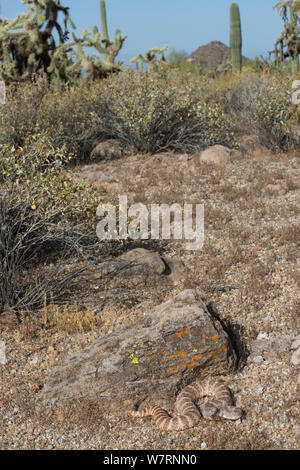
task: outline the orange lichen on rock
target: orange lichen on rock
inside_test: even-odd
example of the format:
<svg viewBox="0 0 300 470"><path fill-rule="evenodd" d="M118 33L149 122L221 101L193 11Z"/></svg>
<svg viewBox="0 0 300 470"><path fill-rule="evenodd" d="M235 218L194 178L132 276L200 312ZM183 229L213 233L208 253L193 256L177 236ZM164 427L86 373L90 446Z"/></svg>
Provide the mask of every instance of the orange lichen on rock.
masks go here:
<svg viewBox="0 0 300 470"><path fill-rule="evenodd" d="M216 335L210 335L210 338L213 340L217 340L218 338L218 336Z"/></svg>
<svg viewBox="0 0 300 470"><path fill-rule="evenodd" d="M186 365L189 369L190 368L194 366L199 364L198 363L197 361L202 357L202 354L200 354L193 356L193 357L190 363Z"/></svg>
<svg viewBox="0 0 300 470"><path fill-rule="evenodd" d="M155 357L155 354L150 355L146 356L146 360L150 361L152 359Z"/></svg>
<svg viewBox="0 0 300 470"><path fill-rule="evenodd" d="M167 356L167 359L171 359L179 357L186 356L186 353L182 350L181 350L176 354L172 354L174 355Z"/></svg>

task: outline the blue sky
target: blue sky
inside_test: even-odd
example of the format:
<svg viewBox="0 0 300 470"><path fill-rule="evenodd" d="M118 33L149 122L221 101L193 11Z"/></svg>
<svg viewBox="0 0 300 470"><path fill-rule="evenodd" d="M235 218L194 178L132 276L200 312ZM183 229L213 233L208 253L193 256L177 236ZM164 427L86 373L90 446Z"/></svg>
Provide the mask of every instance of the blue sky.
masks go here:
<svg viewBox="0 0 300 470"><path fill-rule="evenodd" d="M229 11L232 0L106 0L108 23L110 37L114 37L115 28L119 28L122 34L128 36L117 59L127 62L139 53L144 54L148 49L156 46L161 47L168 44L169 49L184 50L191 53L200 46L213 40L217 40L229 45ZM283 29L283 23L277 12L272 8L279 0L239 0L243 37L243 55L251 58L261 55L266 57ZM70 15L77 27L76 34L80 35L84 28L91 30L95 24L100 28L100 13L99 0L61 0L61 4L70 7ZM21 0L0 0L2 17L13 18L16 14L26 11L26 7L22 4Z"/></svg>

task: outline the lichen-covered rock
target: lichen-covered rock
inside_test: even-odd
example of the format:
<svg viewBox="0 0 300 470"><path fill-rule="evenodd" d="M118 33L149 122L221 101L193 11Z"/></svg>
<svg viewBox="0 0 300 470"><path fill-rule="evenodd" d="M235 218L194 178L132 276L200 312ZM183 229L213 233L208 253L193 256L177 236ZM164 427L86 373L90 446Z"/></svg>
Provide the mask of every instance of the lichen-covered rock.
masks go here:
<svg viewBox="0 0 300 470"><path fill-rule="evenodd" d="M90 400L102 400L106 409L111 403L118 406L129 400L133 403L153 393L168 394L177 392L180 387L199 377L227 372L235 357L227 334L218 320L210 314L205 304L195 290L185 290L173 298L149 311L137 322L98 339L89 346L71 356L61 365L53 369L42 392L43 401L53 404L63 400L83 397Z"/></svg>

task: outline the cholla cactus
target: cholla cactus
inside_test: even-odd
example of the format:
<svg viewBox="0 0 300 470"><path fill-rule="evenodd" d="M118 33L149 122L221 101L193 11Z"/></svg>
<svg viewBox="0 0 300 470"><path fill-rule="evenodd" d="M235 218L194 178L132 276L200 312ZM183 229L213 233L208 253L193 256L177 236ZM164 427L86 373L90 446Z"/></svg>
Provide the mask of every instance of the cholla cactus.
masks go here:
<svg viewBox="0 0 300 470"><path fill-rule="evenodd" d="M142 71L144 68L144 64L148 64L149 68L147 69L150 71L156 70L160 62L165 62L165 58L164 54L167 50L169 46L165 46L165 47L161 49L157 48L153 48L148 50L143 57L141 54L140 54L130 60L130 63L135 63L137 64L137 68L139 68L138 62L140 61L141 63L141 67ZM160 55L160 57L157 56Z"/></svg>
<svg viewBox="0 0 300 470"><path fill-rule="evenodd" d="M53 70L52 58L57 48L54 33L56 30L59 40L59 45L63 45L68 38L68 22L73 28L75 27L68 13L68 8L62 6L59 0L21 0L24 4L28 5L26 13L17 15L16 19L8 20L5 18L0 18L0 60L2 63L0 74L2 79L6 81L29 79L33 74L42 70L48 74L50 66ZM59 11L65 15L64 26L64 30L57 21ZM64 49L60 48L61 58L64 62L68 62ZM71 64L67 63L67 67Z"/></svg>
<svg viewBox="0 0 300 470"><path fill-rule="evenodd" d="M115 59L127 37L122 37L118 29L115 35L115 41L110 41L107 36L106 15L102 23L106 25L102 41L97 26L93 30L93 38L89 31L85 30L82 37L78 38L72 33L74 41L68 42L69 38L68 24L75 30L75 26L69 15L69 8L62 6L59 0L21 0L27 7L27 13L18 15L14 20L8 20L0 17L0 78L6 82L26 80L30 78L35 74L43 71L60 86L61 82L71 81L81 75L82 66L88 69L93 69L90 75L94 78L104 76L108 73L116 71L121 69L121 63L115 64ZM96 56L86 57L84 51L84 47L94 47L102 56L103 60ZM58 22L58 15L61 11L64 15L64 29ZM105 14L105 2L101 0L101 6ZM55 31L58 35L59 45L55 40Z"/></svg>
<svg viewBox="0 0 300 470"><path fill-rule="evenodd" d="M275 55L275 63L284 62L288 57L297 70L299 65L300 43L300 0L290 0L288 1L282 0L273 7L273 8L277 10L284 22L284 30L275 43L274 50L269 52L270 56Z"/></svg>

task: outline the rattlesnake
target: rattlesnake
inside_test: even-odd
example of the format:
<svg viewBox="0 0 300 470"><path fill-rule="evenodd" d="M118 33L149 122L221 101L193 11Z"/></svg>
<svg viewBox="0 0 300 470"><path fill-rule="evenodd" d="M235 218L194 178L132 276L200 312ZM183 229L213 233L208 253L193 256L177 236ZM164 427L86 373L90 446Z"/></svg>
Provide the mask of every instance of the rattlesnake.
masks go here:
<svg viewBox="0 0 300 470"><path fill-rule="evenodd" d="M170 417L167 411L158 406L149 407L139 411L130 411L130 416L137 417L153 416L156 424L160 429L177 431L186 429L195 426L200 419L201 415L194 402L200 398L206 396L213 397L200 407L202 416L207 419L221 417L232 420L236 420L242 417L243 412L240 408L234 407L230 389L218 380L214 379L207 379L203 381L197 380L184 388L177 397L175 406L178 413L177 417Z"/></svg>

